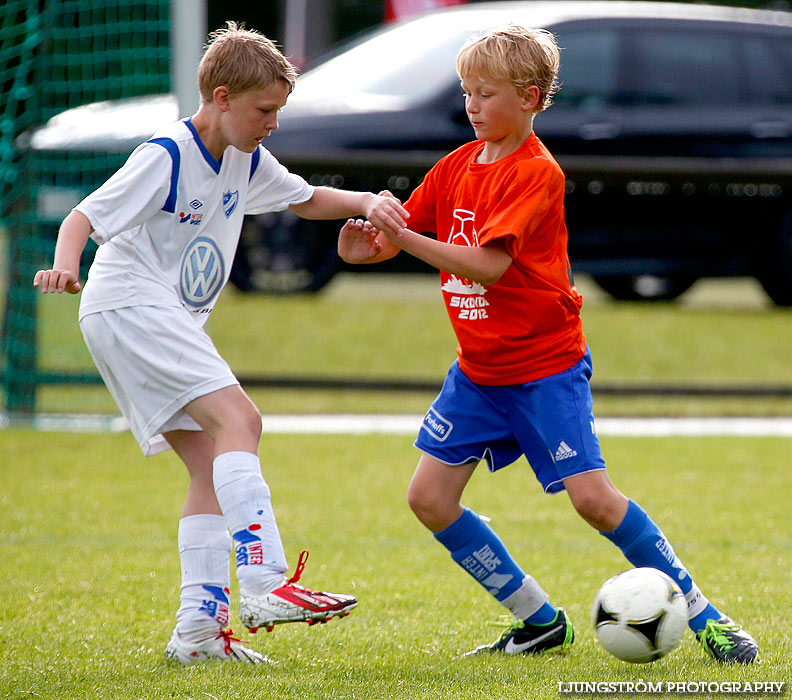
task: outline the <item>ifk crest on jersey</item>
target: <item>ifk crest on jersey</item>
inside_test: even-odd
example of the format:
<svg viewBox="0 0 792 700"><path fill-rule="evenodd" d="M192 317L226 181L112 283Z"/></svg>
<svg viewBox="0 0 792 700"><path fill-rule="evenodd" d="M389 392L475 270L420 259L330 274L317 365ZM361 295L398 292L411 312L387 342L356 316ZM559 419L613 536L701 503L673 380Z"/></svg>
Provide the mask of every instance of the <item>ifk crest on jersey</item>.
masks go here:
<svg viewBox="0 0 792 700"><path fill-rule="evenodd" d="M226 217L229 218L235 210L238 203L239 194L238 191L230 191L223 193L222 198L223 210Z"/></svg>

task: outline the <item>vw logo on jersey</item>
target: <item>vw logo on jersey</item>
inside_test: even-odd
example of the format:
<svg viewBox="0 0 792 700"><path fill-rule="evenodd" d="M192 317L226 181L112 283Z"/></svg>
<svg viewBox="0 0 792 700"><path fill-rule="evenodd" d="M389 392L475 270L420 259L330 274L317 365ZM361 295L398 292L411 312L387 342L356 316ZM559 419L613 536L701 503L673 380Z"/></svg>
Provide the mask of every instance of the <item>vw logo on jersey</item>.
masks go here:
<svg viewBox="0 0 792 700"><path fill-rule="evenodd" d="M198 307L204 306L218 294L225 280L224 263L221 251L213 240L203 237L198 237L190 245L186 251L182 262L180 277L180 287L181 295L185 302L191 306Z"/></svg>
<svg viewBox="0 0 792 700"><path fill-rule="evenodd" d="M222 198L223 210L227 218L229 218L235 210L238 203L239 194L238 191L230 191L223 193Z"/></svg>

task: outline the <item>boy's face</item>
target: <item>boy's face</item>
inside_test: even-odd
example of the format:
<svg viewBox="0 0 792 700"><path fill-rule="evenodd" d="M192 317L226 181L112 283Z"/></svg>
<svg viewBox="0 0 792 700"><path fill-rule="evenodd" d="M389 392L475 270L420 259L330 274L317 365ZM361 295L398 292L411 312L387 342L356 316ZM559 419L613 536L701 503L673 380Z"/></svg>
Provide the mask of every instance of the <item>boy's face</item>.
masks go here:
<svg viewBox="0 0 792 700"><path fill-rule="evenodd" d="M244 152L252 153L262 141L273 131L278 128L278 112L286 103L290 90L289 84L279 80L266 87L235 94L228 94L225 102L226 108L222 110L222 128L225 141L229 144Z"/></svg>
<svg viewBox="0 0 792 700"><path fill-rule="evenodd" d="M474 129L477 138L488 142L497 142L523 130L526 121L532 116L535 103L531 91L522 94L510 81L491 77L482 77L464 76L461 83L465 98L465 106L468 117Z"/></svg>

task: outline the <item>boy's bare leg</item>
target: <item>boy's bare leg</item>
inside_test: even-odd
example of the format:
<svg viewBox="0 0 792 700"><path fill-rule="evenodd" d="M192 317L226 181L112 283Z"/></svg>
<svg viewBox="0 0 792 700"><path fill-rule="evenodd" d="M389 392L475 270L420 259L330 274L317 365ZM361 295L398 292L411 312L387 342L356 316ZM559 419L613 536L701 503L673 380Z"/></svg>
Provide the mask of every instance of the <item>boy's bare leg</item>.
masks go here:
<svg viewBox="0 0 792 700"><path fill-rule="evenodd" d="M615 529L622 521L627 511L629 501L615 486L605 470L596 470L575 475L564 480L564 484L570 499L577 512L586 522L599 531L610 531Z"/></svg>
<svg viewBox="0 0 792 700"><path fill-rule="evenodd" d="M261 416L255 405L239 385L232 385L202 396L185 406L185 410L203 429L213 442L212 458L227 452L240 451L258 454L261 431Z"/></svg>
<svg viewBox="0 0 792 700"><path fill-rule="evenodd" d="M416 517L433 533L437 533L451 525L463 514L464 509L461 505L462 494L475 470L477 463L450 466L425 453L421 457L408 488L407 500Z"/></svg>
<svg viewBox="0 0 792 700"><path fill-rule="evenodd" d="M203 431L176 430L165 433L165 438L184 463L189 475L188 489L182 513L182 518L198 514L212 514L222 516L222 512L216 498L212 476L215 444L211 437Z"/></svg>

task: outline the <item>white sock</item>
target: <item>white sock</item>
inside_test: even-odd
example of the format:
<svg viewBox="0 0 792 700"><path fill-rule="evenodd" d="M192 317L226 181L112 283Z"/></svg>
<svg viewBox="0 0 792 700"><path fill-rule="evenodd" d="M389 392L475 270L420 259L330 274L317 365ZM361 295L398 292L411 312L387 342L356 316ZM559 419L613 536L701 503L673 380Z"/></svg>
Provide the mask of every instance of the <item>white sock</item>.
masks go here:
<svg viewBox="0 0 792 700"><path fill-rule="evenodd" d="M225 519L234 541L238 582L241 589L254 594L268 593L283 584L287 565L284 551L272 508L269 488L263 478L258 457L249 452L228 452L215 457L213 476L215 491Z"/></svg>
<svg viewBox="0 0 792 700"><path fill-rule="evenodd" d="M706 610L709 604L708 600L701 592L697 585L694 582L691 589L685 596L688 607L688 617L690 620Z"/></svg>
<svg viewBox="0 0 792 700"><path fill-rule="evenodd" d="M199 514L182 518L179 523L178 542L182 574L180 605L177 615L177 630L180 636L190 642L199 642L214 636L227 626L229 618L230 571L229 564L231 542L223 516L211 514Z"/></svg>
<svg viewBox="0 0 792 700"><path fill-rule="evenodd" d="M510 611L516 620L525 620L542 608L549 598L547 594L535 580L532 576L526 575L521 585L517 590L502 601L499 602Z"/></svg>

